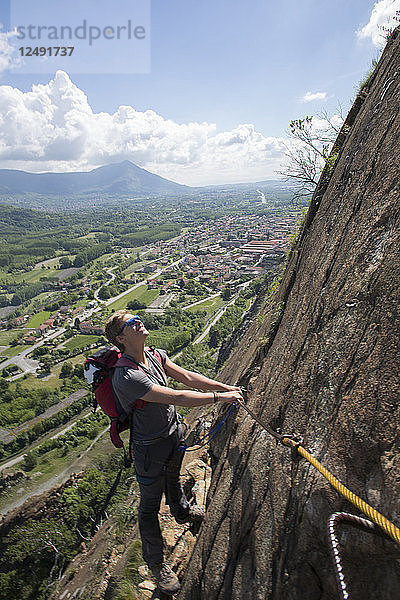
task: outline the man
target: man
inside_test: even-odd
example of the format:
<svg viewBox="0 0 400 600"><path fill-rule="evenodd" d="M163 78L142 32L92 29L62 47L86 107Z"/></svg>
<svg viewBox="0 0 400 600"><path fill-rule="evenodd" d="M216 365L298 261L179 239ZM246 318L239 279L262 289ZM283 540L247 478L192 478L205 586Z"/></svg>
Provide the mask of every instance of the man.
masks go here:
<svg viewBox="0 0 400 600"><path fill-rule="evenodd" d="M178 523L200 521L204 516L204 511L198 506L190 506L181 486L179 478L183 452L178 447L183 437L183 429L178 420L175 405L190 407L200 406L220 401L230 403L242 398L240 388L223 384L197 373L189 371L172 362L163 349L153 353L145 348L145 342L149 333L140 318L123 309L112 314L105 325L105 333L108 339L122 351L124 356L135 364L131 367L116 367L113 377L113 388L123 410L129 415L135 400L142 399L146 405L133 411L131 420L135 471L140 490L139 527L142 543L143 558L155 576L160 590L171 595L180 589L179 580L163 559L163 543L158 519L158 515L163 490L172 514ZM167 384L167 375L189 387L204 390L204 392L171 389Z"/></svg>

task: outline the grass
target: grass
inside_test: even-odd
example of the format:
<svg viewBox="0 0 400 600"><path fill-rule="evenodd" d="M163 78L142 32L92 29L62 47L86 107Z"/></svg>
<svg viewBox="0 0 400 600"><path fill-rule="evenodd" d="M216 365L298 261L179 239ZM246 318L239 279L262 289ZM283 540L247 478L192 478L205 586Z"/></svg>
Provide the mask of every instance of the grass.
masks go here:
<svg viewBox="0 0 400 600"><path fill-rule="evenodd" d="M88 335L78 334L77 336L69 340L65 343L65 347L71 350L75 350L83 347L89 344L93 343L97 340L98 336L92 335Z"/></svg>
<svg viewBox="0 0 400 600"><path fill-rule="evenodd" d="M224 305L225 303L219 295L217 297L210 299L204 301L194 306L187 309L190 312L194 312L202 310L206 310L208 315L210 315Z"/></svg>
<svg viewBox="0 0 400 600"><path fill-rule="evenodd" d="M49 318L51 314L50 311L42 311L38 313L34 315L33 315L26 325L27 328L36 328L38 327L45 321Z"/></svg>
<svg viewBox="0 0 400 600"><path fill-rule="evenodd" d="M91 232L83 236L78 237L77 239L80 240L91 239L96 237L96 232Z"/></svg>
<svg viewBox="0 0 400 600"><path fill-rule="evenodd" d="M41 277L50 277L57 276L60 272L60 270L55 268L43 268L35 268L29 271L21 273L14 274L12 278L14 283L23 283L21 282L30 283L35 283L39 282Z"/></svg>
<svg viewBox="0 0 400 600"><path fill-rule="evenodd" d="M21 329L9 329L11 330L0 331L0 346L4 346L9 345L10 341L14 339L20 332L21 334Z"/></svg>
<svg viewBox="0 0 400 600"><path fill-rule="evenodd" d="M142 580L138 572L138 567L142 565L143 561L141 549L141 540L136 540L131 543L128 549L128 557L124 572L124 577L120 582L117 589L115 599L118 600L137 600L139 597L137 586Z"/></svg>
<svg viewBox="0 0 400 600"><path fill-rule="evenodd" d="M53 391L61 386L61 381L57 378L51 376L48 380L41 379L30 373L25 376L21 378L14 382L10 383L10 388L9 388L11 392L15 391L17 382L24 388L31 390L46 389Z"/></svg>
<svg viewBox="0 0 400 600"><path fill-rule="evenodd" d="M0 356L4 357L5 358L10 358L14 357L21 352L26 349L29 348L29 345L15 345L17 346L10 347L0 352Z"/></svg>
<svg viewBox="0 0 400 600"><path fill-rule="evenodd" d="M146 304L147 306L156 299L159 295L159 290L155 289L147 290L147 284L144 284L139 287L125 295L108 306L108 308L114 311L122 309L127 307L127 303L135 299Z"/></svg>
<svg viewBox="0 0 400 600"><path fill-rule="evenodd" d="M23 312L26 314L34 310L36 306L47 303L49 299L53 296L55 296L56 292L52 291L53 292L43 292L40 294L31 299L26 305L24 304Z"/></svg>

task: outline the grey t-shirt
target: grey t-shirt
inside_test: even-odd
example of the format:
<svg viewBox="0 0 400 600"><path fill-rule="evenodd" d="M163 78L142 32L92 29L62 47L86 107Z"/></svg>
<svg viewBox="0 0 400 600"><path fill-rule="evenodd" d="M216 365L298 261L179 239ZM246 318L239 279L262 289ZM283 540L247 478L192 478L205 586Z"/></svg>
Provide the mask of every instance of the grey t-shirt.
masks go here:
<svg viewBox="0 0 400 600"><path fill-rule="evenodd" d="M166 377L159 363L150 352L147 352L148 368L144 371L130 367L119 367L115 368L112 380L112 385L123 410L129 414L135 400L142 398L147 392L151 390L154 384L167 385ZM135 408L133 415L133 441L147 441L162 437L166 437L174 432L177 426L177 416L175 406L152 402L148 402L143 408ZM158 349L164 363L167 355L165 351ZM133 359L128 354L122 353L123 357Z"/></svg>

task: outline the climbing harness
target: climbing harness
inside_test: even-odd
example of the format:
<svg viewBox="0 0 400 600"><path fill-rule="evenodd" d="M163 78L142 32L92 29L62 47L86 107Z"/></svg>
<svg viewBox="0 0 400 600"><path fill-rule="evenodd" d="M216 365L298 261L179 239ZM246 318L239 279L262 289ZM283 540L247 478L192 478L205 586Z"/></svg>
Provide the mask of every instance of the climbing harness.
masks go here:
<svg viewBox="0 0 400 600"><path fill-rule="evenodd" d="M347 520L370 529L375 530L377 525L398 544L400 544L400 529L375 509L364 501L350 490L343 484L310 453L303 447L301 439L287 434L280 434L272 429L270 426L262 422L241 400L236 401L262 428L273 436L278 441L284 445L292 449L292 457L303 457L322 474L333 487L344 497L372 520L371 521L346 513L336 513L330 517L329 524L329 533L332 546L335 565L335 570L340 591L343 599L346 600L350 597L347 592L340 557L336 535L336 525L339 520Z"/></svg>

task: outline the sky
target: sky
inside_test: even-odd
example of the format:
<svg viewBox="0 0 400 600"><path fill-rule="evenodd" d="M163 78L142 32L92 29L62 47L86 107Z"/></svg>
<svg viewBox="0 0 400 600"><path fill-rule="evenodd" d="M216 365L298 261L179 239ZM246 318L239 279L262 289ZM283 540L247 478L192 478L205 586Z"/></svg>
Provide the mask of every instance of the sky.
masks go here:
<svg viewBox="0 0 400 600"><path fill-rule="evenodd" d="M381 26L392 26L395 10L400 11L400 0L279 0L249 0L139 0L76 0L60 3L48 0L1 0L0 21L3 27L0 33L0 167L37 172L85 171L127 159L152 172L186 185L204 185L276 179L285 157L289 121L308 115L347 113L360 85L385 43ZM21 57L26 48L60 46L65 43L74 48L72 57ZM69 42L59 41L61 25L86 27ZM93 25L93 39L89 39L88 29Z"/></svg>

